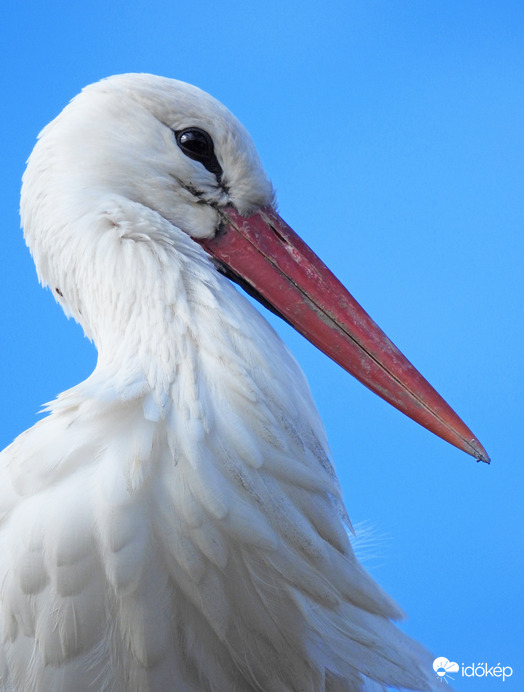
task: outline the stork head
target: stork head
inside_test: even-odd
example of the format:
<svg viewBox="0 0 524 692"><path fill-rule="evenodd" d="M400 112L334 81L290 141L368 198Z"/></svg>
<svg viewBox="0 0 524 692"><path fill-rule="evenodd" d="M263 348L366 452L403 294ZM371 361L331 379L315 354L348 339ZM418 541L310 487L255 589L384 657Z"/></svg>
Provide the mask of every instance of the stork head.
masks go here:
<svg viewBox="0 0 524 692"><path fill-rule="evenodd" d="M41 133L24 177L21 208L26 237L31 245L31 224L27 223L28 207L35 198L33 187L53 179L65 200L71 185L83 189L86 202L92 206L94 193L100 198L105 194L120 195L156 211L171 223L195 238L212 237L220 224L219 209L232 204L243 216L274 202L274 193L250 136L240 122L218 101L197 87L179 81L146 74L125 74L111 77L86 87ZM75 205L79 205L79 194L74 194Z"/></svg>
<svg viewBox="0 0 524 692"><path fill-rule="evenodd" d="M383 398L434 433L481 460L488 461L488 455L469 429L389 340L327 268L274 211L274 190L265 174L251 139L239 121L219 102L196 87L170 79L141 74L114 76L86 88L44 129L27 165L22 192L21 214L27 242L33 254L41 280L51 286L58 271L59 254L67 253L63 223L72 231L75 219L87 218L94 208L100 213L112 198L125 200L157 214L178 234L181 230L196 241L214 258L215 266L276 312L340 365ZM148 234L147 223L141 231Z"/></svg>

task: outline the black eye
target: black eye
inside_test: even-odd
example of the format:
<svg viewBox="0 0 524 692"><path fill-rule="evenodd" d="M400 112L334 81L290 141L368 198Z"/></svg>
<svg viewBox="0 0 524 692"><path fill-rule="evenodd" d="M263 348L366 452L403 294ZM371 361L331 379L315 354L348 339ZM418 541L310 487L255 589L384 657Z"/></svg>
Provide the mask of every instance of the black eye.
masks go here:
<svg viewBox="0 0 524 692"><path fill-rule="evenodd" d="M216 176L219 182L223 172L215 154L213 142L208 133L199 128L187 128L187 129L175 132L176 141L183 153L190 158L199 162L208 170Z"/></svg>

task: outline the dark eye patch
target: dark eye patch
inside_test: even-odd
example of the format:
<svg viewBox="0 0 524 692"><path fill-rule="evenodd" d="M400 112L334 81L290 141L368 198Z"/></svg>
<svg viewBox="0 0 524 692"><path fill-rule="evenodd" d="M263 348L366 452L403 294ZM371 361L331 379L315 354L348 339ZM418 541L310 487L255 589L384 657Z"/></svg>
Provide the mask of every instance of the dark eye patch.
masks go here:
<svg viewBox="0 0 524 692"><path fill-rule="evenodd" d="M205 168L216 176L218 182L220 182L223 171L216 157L213 141L209 134L200 128L192 127L174 133L179 147L184 154L190 158L201 163Z"/></svg>

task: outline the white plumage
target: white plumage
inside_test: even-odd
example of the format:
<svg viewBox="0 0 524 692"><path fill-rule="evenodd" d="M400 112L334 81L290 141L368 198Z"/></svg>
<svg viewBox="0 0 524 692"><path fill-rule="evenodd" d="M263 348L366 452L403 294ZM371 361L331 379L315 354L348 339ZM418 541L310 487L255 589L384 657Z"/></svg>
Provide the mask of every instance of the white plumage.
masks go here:
<svg viewBox="0 0 524 692"><path fill-rule="evenodd" d="M401 612L363 570L354 555L348 537L349 524L319 418L301 370L270 326L221 273L195 238L212 238L221 222L221 207L231 204L243 215L273 203L273 193L247 132L222 105L193 86L148 75L122 75L88 87L41 133L24 176L21 213L25 234L41 280L96 344L100 356L94 374L49 405L49 415L16 439L0 456L0 581L2 645L0 668L0 692L334 692L381 689L379 684L428 690L434 682L426 653L389 622ZM194 126L210 134L223 174L221 179L182 151L173 133Z"/></svg>

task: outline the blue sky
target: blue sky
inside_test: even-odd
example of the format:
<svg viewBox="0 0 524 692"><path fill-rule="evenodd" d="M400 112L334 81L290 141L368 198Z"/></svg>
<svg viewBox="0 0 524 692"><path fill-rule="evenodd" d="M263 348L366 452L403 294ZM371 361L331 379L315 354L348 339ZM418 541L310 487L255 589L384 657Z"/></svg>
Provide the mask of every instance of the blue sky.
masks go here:
<svg viewBox="0 0 524 692"><path fill-rule="evenodd" d="M523 689L523 465L520 439L523 423L522 293L524 200L524 6L519 2L386 0L303 2L191 2L151 0L76 3L7 1L2 20L0 216L3 249L0 255L1 349L0 447L35 422L40 405L87 376L95 365L96 353L77 325L65 319L49 292L41 290L19 228L18 209L20 178L38 132L84 85L115 72L149 71L195 83L225 103L249 129L278 192L280 212L334 271L377 322L466 421L493 457L492 467L480 464L425 431L379 400L283 324L275 323L307 374L324 421L352 520L368 523L374 536L368 568L409 614L404 628L438 655L467 665L483 662L513 666L515 675L507 681L455 678L455 690Z"/></svg>

